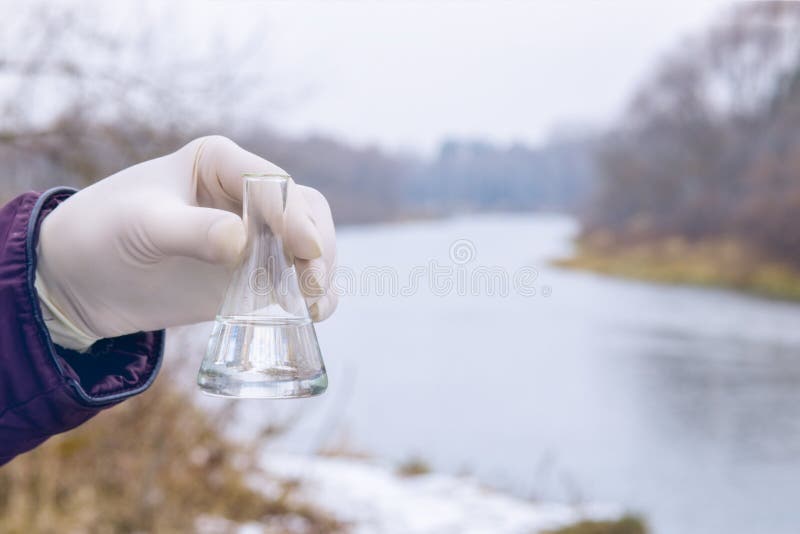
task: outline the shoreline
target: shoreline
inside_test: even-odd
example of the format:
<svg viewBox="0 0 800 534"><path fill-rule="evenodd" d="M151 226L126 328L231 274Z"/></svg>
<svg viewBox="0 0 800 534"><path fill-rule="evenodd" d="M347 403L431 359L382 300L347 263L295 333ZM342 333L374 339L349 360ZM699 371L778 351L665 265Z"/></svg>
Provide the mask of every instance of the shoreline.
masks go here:
<svg viewBox="0 0 800 534"><path fill-rule="evenodd" d="M611 276L665 284L688 285L729 289L757 296L793 302L800 302L800 270L781 262L766 259L751 246L736 238L728 237L691 242L678 236L631 243L622 242L606 234L592 233L577 237L574 251L569 257L556 259L551 263L558 267L588 271Z"/></svg>

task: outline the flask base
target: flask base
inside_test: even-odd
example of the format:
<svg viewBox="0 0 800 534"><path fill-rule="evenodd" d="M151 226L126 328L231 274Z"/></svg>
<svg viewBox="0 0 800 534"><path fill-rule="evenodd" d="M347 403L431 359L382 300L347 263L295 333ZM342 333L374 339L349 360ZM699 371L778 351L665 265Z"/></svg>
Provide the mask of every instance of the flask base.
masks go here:
<svg viewBox="0 0 800 534"><path fill-rule="evenodd" d="M197 382L201 390L207 394L225 397L275 399L309 397L321 394L326 390L328 382L326 371L320 355L313 326L309 318L254 318L250 316L218 317L209 342L208 351L198 374Z"/></svg>
<svg viewBox="0 0 800 534"><path fill-rule="evenodd" d="M256 371L244 372L238 371L234 372L204 371L199 374L197 382L201 391L206 394L219 397L277 399L310 397L322 394L327 388L328 382L325 371L314 377L278 380L272 379L261 372Z"/></svg>

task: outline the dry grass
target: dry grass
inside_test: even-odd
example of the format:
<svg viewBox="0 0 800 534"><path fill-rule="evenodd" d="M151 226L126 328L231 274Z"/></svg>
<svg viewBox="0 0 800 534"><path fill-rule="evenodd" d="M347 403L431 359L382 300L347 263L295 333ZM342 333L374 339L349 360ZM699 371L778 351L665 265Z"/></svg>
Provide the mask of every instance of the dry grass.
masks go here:
<svg viewBox="0 0 800 534"><path fill-rule="evenodd" d="M200 519L227 518L213 528L214 532L230 531L238 524L252 521L264 525L264 532L299 532L313 534L340 532L343 525L304 502L299 494L297 482L270 478L270 492L255 491L247 481L255 477L269 477L258 466L260 451L273 432L267 428L257 440L245 446L226 440L224 422L230 420L230 412L213 417L193 404L191 395L172 388L169 371L165 371L150 391L103 413L78 429L53 438L35 450L19 457L0 470L0 531L7 533L56 533L195 532Z"/></svg>
<svg viewBox="0 0 800 534"><path fill-rule="evenodd" d="M410 477L428 474L431 472L431 467L425 460L416 456L414 456L409 458L400 464L397 469L398 474L405 477Z"/></svg>
<svg viewBox="0 0 800 534"><path fill-rule="evenodd" d="M767 259L754 247L734 238L720 238L712 240L690 241L680 237L673 237L628 243L622 242L602 233L593 233L580 238L575 256L555 262L559 266L582 269L618 276L668 283L679 283L726 287L780 299L800 300L800 271L785 264Z"/></svg>
<svg viewBox="0 0 800 534"><path fill-rule="evenodd" d="M583 521L576 524L562 528L541 533L542 534L647 534L647 529L643 521L636 517L632 516L626 516L618 520L608 521Z"/></svg>

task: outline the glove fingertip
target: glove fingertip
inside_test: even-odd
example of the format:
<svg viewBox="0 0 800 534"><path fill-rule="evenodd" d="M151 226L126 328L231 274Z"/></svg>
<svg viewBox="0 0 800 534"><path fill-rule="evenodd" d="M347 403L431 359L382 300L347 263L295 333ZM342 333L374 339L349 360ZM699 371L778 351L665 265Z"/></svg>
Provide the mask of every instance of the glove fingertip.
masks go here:
<svg viewBox="0 0 800 534"><path fill-rule="evenodd" d="M294 255L303 259L312 260L321 257L323 253L322 239L319 231L309 216L305 218L289 228L290 234L289 233L290 246Z"/></svg>
<svg viewBox="0 0 800 534"><path fill-rule="evenodd" d="M316 322L321 322L328 318L336 310L338 303L338 296L334 293L328 293L317 301L309 308L309 312L313 321Z"/></svg>
<svg viewBox="0 0 800 534"><path fill-rule="evenodd" d="M246 238L245 230L242 221L236 215L231 214L222 218L209 227L208 234L208 246L211 248L209 256L223 264L231 264L237 261L244 249Z"/></svg>

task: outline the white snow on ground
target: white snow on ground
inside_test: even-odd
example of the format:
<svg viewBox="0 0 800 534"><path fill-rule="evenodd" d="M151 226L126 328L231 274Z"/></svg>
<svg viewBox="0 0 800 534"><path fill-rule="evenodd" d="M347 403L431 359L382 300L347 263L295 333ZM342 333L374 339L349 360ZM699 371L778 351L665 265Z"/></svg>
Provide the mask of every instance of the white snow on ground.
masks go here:
<svg viewBox="0 0 800 534"><path fill-rule="evenodd" d="M513 497L482 486L474 479L437 474L403 477L384 466L354 459L267 454L264 466L272 473L281 477L301 479L303 496L310 502L343 521L350 523L354 534L533 534L545 529L563 526L584 519L610 519L618 517L622 513L617 507L606 505L589 505L578 508L561 504L533 502Z"/></svg>

